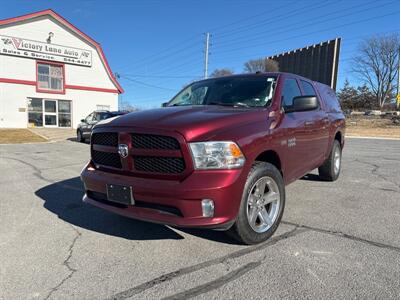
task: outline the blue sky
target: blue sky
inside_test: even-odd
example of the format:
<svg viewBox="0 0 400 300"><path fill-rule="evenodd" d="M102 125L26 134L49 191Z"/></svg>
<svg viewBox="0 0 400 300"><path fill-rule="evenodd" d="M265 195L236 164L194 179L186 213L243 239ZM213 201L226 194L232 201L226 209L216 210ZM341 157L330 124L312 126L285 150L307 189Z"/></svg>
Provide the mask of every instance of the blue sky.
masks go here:
<svg viewBox="0 0 400 300"><path fill-rule="evenodd" d="M54 10L101 44L113 71L121 74L120 81L125 90L121 100L144 109L156 107L168 100L185 84L203 75L203 62L204 32L211 32L210 61L209 69L211 73L216 68L229 68L238 73L243 72L243 63L248 60L279 53L338 37L343 38L339 66L339 88L346 77L353 83L358 83L349 70L350 59L354 54L361 39L369 35L400 32L400 1L386 0L363 1L355 0L330 1L310 0L294 1L230 0L199 0L97 1L1 1L0 19L11 17L49 8Z"/></svg>

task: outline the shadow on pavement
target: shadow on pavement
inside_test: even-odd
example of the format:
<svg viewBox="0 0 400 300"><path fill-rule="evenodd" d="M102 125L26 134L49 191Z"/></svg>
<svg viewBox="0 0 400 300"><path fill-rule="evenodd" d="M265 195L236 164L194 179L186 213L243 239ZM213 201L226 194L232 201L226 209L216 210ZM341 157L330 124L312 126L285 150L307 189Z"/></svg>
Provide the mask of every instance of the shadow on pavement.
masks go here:
<svg viewBox="0 0 400 300"><path fill-rule="evenodd" d="M69 141L80 143L81 142L78 142L76 137L71 137L66 139ZM82 143L86 144L90 144L90 140L88 139L84 139L86 140Z"/></svg>
<svg viewBox="0 0 400 300"><path fill-rule="evenodd" d="M320 175L314 174L308 174L304 176L299 180L313 181L317 181L322 182L323 180L318 176Z"/></svg>
<svg viewBox="0 0 400 300"><path fill-rule="evenodd" d="M36 191L35 194L39 197L44 200L44 207L56 215L61 219L73 225L89 230L113 236L120 237L132 240L146 240L169 239L183 239L183 237L168 227L161 225L144 222L123 217L108 212L82 202L83 192L84 189L79 177L69 179L48 185Z"/></svg>
<svg viewBox="0 0 400 300"><path fill-rule="evenodd" d="M170 239L184 239L184 237L175 231L166 226L162 225L145 222L124 217L106 211L82 202L84 191L83 185L79 177L75 177L66 180L50 184L36 191L35 194L44 201L44 207L56 215L61 219L75 226L100 233L132 240L147 240ZM192 229L179 229L178 230L206 239L224 243L236 243L224 233L210 230Z"/></svg>

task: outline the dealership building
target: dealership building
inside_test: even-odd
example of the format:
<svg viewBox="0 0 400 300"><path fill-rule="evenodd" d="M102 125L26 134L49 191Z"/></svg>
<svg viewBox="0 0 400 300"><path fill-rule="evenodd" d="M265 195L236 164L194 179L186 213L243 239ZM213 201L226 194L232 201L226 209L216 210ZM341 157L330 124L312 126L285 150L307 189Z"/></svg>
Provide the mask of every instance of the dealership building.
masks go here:
<svg viewBox="0 0 400 300"><path fill-rule="evenodd" d="M46 10L22 16L8 19L0 20L0 128L22 128L33 127L76 128L79 122L94 110L118 110L118 95L124 91L117 81L108 64L100 44L85 34L52 10Z"/></svg>

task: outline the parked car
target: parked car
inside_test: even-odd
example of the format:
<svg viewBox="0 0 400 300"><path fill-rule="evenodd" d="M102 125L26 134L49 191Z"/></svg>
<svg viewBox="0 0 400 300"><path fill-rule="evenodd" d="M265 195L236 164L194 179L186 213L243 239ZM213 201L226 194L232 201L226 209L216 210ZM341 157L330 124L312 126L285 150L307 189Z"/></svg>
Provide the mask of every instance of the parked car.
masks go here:
<svg viewBox="0 0 400 300"><path fill-rule="evenodd" d="M125 114L127 114L127 112L123 111L112 111L96 110L98 111L94 111L90 114L84 119L82 119L80 124L78 125L77 132L77 141L81 142L85 142L86 139L91 137L90 136L92 131L93 126L97 124L99 121L118 116Z"/></svg>
<svg viewBox="0 0 400 300"><path fill-rule="evenodd" d="M162 108L143 111L119 117L109 122L99 123L93 131L91 143L91 159L80 175L86 189L83 201L124 216L147 221L184 227L200 227L227 231L244 244L255 244L268 239L276 230L281 220L285 204L285 186L318 167L320 180L335 181L340 174L342 153L345 137L345 119L334 91L328 86L289 73L262 73L213 78L192 83L180 92Z"/></svg>

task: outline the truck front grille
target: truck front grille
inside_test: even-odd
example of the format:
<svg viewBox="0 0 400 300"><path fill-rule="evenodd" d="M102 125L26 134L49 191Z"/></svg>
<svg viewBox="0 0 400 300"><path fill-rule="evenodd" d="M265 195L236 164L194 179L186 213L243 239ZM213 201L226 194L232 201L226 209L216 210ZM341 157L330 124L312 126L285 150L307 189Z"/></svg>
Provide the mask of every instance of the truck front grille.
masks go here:
<svg viewBox="0 0 400 300"><path fill-rule="evenodd" d="M171 150L180 150L180 146L178 141L174 138L173 137L156 135L148 134L139 134L133 133L135 134L131 134L132 140L132 146L133 148L142 149L150 149Z"/></svg>
<svg viewBox="0 0 400 300"><path fill-rule="evenodd" d="M105 132L103 133L93 133L91 137L91 143L94 144L106 146L113 146L117 147L118 143L118 133L110 132Z"/></svg>
<svg viewBox="0 0 400 300"><path fill-rule="evenodd" d="M95 163L100 165L107 166L120 169L122 168L120 157L118 153L104 152L100 151L92 150L92 158Z"/></svg>
<svg viewBox="0 0 400 300"><path fill-rule="evenodd" d="M185 169L185 165L184 161L182 157L162 157L140 156L134 156L134 165L136 170L143 172L162 173L171 174L175 174L182 173Z"/></svg>
<svg viewBox="0 0 400 300"><path fill-rule="evenodd" d="M94 163L106 167L110 167L118 169L122 171L134 173L152 173L174 175L184 172L186 167L184 158L181 149L180 143L175 137L151 134L135 133L130 133L132 155L125 158L121 158L117 151L119 136L118 132L97 132L92 134L91 142L92 146L92 159ZM132 160L132 163L123 164L124 160Z"/></svg>

